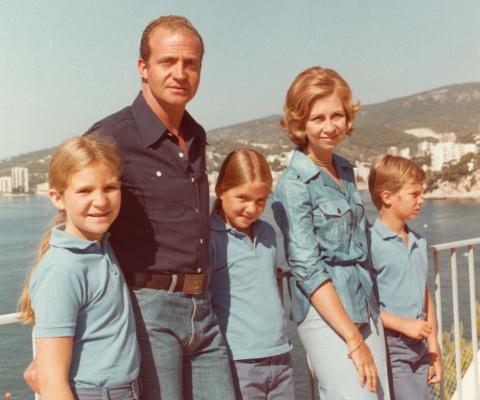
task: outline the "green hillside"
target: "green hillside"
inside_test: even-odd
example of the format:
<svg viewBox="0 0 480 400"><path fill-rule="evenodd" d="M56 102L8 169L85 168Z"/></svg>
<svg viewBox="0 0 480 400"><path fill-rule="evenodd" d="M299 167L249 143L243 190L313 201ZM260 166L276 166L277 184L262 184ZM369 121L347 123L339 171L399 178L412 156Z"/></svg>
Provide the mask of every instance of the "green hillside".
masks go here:
<svg viewBox="0 0 480 400"><path fill-rule="evenodd" d="M480 82L448 86L376 104L365 105L358 113L353 134L339 146L338 152L352 161L367 161L378 154L382 154L391 146L416 148L417 143L423 139L404 133L405 129L429 128L438 133L455 132L459 141L473 141L473 136L480 133ZM266 117L213 130L208 132L209 171L217 170L227 153L237 147L252 147L267 155L278 155L287 151L293 147L286 133L279 127L280 114ZM30 169L32 187L39 182L45 181L49 157L53 149L46 149L21 155L0 161L0 176L10 174L10 168L14 166L26 166ZM277 161L272 161L272 169L279 170L284 167Z"/></svg>

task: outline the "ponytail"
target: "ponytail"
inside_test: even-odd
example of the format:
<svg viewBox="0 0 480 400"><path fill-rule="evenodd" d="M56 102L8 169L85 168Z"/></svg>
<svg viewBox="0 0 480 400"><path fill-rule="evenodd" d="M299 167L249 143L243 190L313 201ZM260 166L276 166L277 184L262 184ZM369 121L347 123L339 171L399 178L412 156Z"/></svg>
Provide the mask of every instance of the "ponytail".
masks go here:
<svg viewBox="0 0 480 400"><path fill-rule="evenodd" d="M65 211L62 210L57 213L50 223L47 232L42 237L39 244L36 256L31 266L23 285L22 291L18 303L18 309L20 313L19 320L25 323L34 324L35 322L35 316L32 308L30 295L29 294L29 287L32 274L36 268L41 259L50 247L51 231L53 227L66 221L66 216Z"/></svg>

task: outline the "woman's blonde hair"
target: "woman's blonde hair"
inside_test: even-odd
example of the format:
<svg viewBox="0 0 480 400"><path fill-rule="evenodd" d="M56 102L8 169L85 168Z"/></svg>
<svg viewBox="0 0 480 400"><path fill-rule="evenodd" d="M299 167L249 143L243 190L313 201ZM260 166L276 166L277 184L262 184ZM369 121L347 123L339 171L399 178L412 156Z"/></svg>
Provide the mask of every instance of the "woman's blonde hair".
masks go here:
<svg viewBox="0 0 480 400"><path fill-rule="evenodd" d="M53 154L49 165L48 176L49 188L58 191L61 195L67 188L73 175L83 169L100 163L105 164L119 177L121 173L121 162L115 145L109 140L92 134L79 137L74 137L65 141L57 148ZM24 322L34 324L35 318L31 303L29 292L29 287L31 275L41 259L50 247L51 227L66 222L66 215L64 210L59 210L50 223L48 230L42 237L38 248L36 257L31 266L23 286L22 292L18 303L18 307L21 314L19 319Z"/></svg>
<svg viewBox="0 0 480 400"><path fill-rule="evenodd" d="M377 161L370 171L368 179L368 185L372 200L376 208L380 210L383 206L381 194L386 191L393 193L399 192L405 183L423 184L426 178L426 172L418 165L412 161L398 156L388 155L384 155Z"/></svg>
<svg viewBox="0 0 480 400"><path fill-rule="evenodd" d="M223 193L233 188L250 183L263 183L271 192L272 188L272 176L270 168L264 156L255 150L245 148L241 148L233 151L227 155L220 169L215 188L217 198L213 207L213 212L221 210L222 207L220 197Z"/></svg>
<svg viewBox="0 0 480 400"><path fill-rule="evenodd" d="M307 144L307 139L305 130L307 121L314 102L319 99L327 97L335 93L339 96L342 102L347 121L347 134L351 134L356 113L360 108L360 102L352 103L352 93L350 88L346 81L335 71L331 69L316 66L307 69L302 72L295 78L287 92L284 108L284 115L280 122L281 126L286 129L292 142L299 147L303 149Z"/></svg>

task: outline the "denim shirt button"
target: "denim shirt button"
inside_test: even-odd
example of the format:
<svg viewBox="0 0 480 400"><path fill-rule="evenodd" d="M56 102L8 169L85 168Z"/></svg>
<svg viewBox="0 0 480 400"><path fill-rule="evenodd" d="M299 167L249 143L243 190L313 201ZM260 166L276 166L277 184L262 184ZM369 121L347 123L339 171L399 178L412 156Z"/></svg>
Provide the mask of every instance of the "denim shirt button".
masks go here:
<svg viewBox="0 0 480 400"><path fill-rule="evenodd" d="M341 211L338 207L337 210L338 214L342 213L341 212Z"/></svg>

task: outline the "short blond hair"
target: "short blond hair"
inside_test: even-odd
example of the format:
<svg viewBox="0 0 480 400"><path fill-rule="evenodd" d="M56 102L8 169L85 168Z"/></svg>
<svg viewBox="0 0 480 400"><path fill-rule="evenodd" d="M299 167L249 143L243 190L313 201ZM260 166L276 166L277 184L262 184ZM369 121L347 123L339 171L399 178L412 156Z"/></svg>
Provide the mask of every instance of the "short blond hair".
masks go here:
<svg viewBox="0 0 480 400"><path fill-rule="evenodd" d="M423 184L426 178L426 173L419 165L412 161L398 156L388 155L384 155L377 161L370 171L368 179L368 185L372 200L376 208L379 210L384 206L381 196L382 192L388 191L394 193L399 191L405 183Z"/></svg>
<svg viewBox="0 0 480 400"><path fill-rule="evenodd" d="M360 109L360 102L352 103L352 93L350 88L346 81L335 71L331 69L316 66L307 69L302 72L295 78L287 92L284 108L284 115L280 123L283 128L287 131L292 142L299 147L303 148L308 144L305 129L310 112L314 102L318 99L327 97L335 93L340 97L346 115L347 123L347 135L352 132L356 112Z"/></svg>
<svg viewBox="0 0 480 400"><path fill-rule="evenodd" d="M162 16L150 22L146 27L143 32L140 43L140 58L146 63L148 63L151 54L150 39L153 34L156 30L161 28L171 32L179 32L197 37L199 39L201 46L201 56L203 59L204 49L204 43L200 34L191 22L186 18L182 16L169 15L167 16Z"/></svg>

